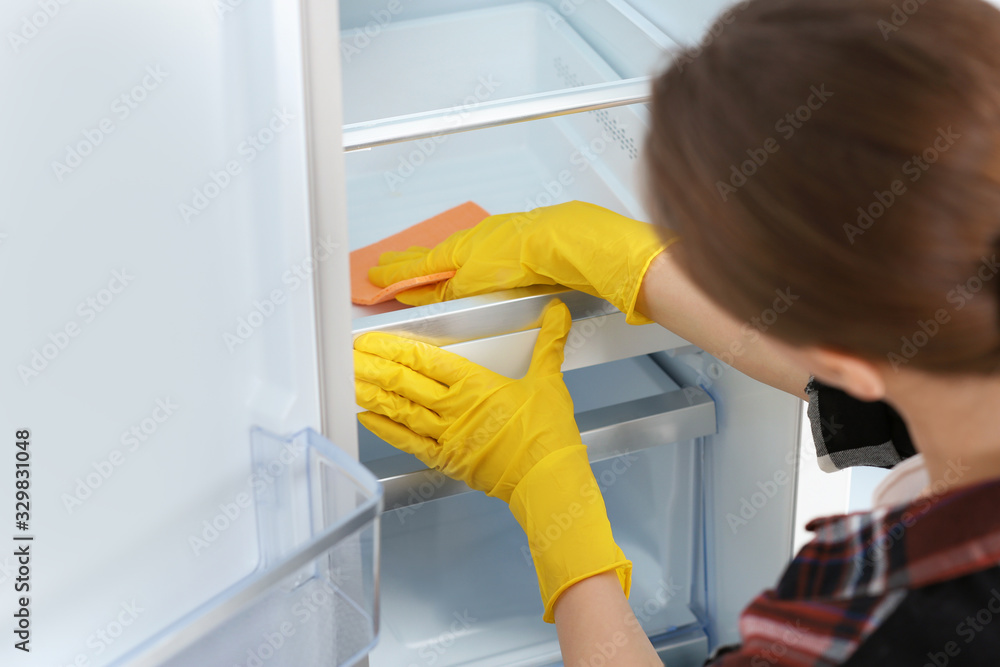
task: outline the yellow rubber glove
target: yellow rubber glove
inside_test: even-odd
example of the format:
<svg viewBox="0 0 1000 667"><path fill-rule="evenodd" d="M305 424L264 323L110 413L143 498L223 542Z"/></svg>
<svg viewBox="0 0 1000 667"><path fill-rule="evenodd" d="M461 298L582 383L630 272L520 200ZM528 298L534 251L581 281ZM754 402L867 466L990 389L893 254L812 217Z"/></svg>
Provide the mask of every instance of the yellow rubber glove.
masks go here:
<svg viewBox="0 0 1000 667"><path fill-rule="evenodd" d="M645 324L651 321L634 310L642 279L651 261L664 249L677 240L677 236L664 236L652 225L624 217L596 205L574 201L528 212L490 216L473 228L455 233L433 249L415 247L405 251L384 253L380 258L380 265L369 270L370 281L381 288L409 278L454 270L457 274L448 281L409 290L398 295L397 300L410 305L420 305L531 285L562 285L603 298L625 313L630 324Z"/></svg>
<svg viewBox="0 0 1000 667"><path fill-rule="evenodd" d="M574 419L572 400L562 379L563 347L571 325L569 310L559 301L545 312L528 373L522 379L509 379L437 347L387 334L373 333L360 336L355 343L356 400L369 411L358 416L362 424L382 439L418 457L423 463L507 503L526 534L534 560L545 610L544 621L554 622L554 605L563 591L574 583L603 572L616 571L626 596L630 589L631 565L615 542L603 499L592 471Z"/></svg>

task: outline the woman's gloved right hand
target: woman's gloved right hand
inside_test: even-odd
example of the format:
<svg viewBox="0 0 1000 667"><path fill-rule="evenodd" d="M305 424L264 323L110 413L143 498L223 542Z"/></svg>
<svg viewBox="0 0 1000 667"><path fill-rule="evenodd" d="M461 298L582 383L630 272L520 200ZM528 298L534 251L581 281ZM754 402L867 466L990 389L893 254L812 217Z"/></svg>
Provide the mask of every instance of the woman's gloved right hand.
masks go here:
<svg viewBox="0 0 1000 667"><path fill-rule="evenodd" d="M355 342L356 400L369 411L359 416L362 424L385 441L417 456L423 463L507 503L526 534L534 560L545 609L544 620L553 622L555 603L563 591L578 581L603 572L615 571L627 596L629 590L631 565L614 541L601 492L594 477L574 419L573 403L560 374L565 341L572 323L568 308L558 301L545 312L528 373L520 380L506 377L433 346L384 333L363 334Z"/></svg>
<svg viewBox="0 0 1000 667"><path fill-rule="evenodd" d="M596 205L575 201L525 212L491 216L470 229L457 232L432 249L415 247L408 250L383 254L377 267L370 269L369 278L373 284L382 287L411 278L450 271L457 272L450 280L409 290L398 295L397 300L410 305L420 305L531 285L562 285L603 298L626 314L629 324L643 324L651 321L635 311L636 300L643 277L651 261L678 238L648 224L622 216Z"/></svg>

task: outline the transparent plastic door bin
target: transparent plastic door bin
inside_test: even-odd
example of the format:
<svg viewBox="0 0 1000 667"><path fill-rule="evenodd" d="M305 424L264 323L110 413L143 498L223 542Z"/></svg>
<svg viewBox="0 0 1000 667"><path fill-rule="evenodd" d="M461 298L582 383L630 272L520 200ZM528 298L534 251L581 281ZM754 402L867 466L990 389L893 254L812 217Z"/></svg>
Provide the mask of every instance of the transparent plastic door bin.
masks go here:
<svg viewBox="0 0 1000 667"><path fill-rule="evenodd" d="M158 633L116 664L133 666L164 665L189 667L226 665L284 667L354 665L371 651L378 637L379 520L383 501L382 487L370 472L310 428L284 439L255 428L251 433L254 473L255 506L259 536L260 562L255 572Z"/></svg>

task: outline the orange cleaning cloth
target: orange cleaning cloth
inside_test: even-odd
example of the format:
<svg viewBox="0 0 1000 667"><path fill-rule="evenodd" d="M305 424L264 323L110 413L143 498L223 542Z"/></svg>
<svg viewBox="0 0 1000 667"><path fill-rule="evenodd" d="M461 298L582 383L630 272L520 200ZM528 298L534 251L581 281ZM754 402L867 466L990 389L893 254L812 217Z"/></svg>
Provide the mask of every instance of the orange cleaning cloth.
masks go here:
<svg viewBox="0 0 1000 667"><path fill-rule="evenodd" d="M368 270L377 265L381 254L391 251L402 251L414 246L432 248L457 231L470 228L489 216L488 212L472 202L466 202L375 243L350 253L351 293L353 303L360 305L375 305L392 299L399 293L409 289L450 279L456 271L450 271L407 279L382 288L371 283L368 278Z"/></svg>

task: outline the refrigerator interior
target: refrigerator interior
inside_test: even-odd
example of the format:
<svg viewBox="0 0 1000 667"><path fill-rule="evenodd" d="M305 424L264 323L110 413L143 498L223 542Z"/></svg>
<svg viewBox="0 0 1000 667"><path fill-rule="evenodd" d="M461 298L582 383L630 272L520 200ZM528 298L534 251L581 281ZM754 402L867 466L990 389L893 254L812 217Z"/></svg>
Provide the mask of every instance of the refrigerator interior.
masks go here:
<svg viewBox="0 0 1000 667"><path fill-rule="evenodd" d="M590 400L614 402L630 387L631 378L655 368L661 379L708 390L719 409L718 432L692 441L666 442L632 455L642 462L605 493L616 534L637 568L632 605L664 654L673 647L674 664L700 664L711 646L737 640L737 614L755 593L773 584L790 552L800 406L795 399L760 385L654 325L630 328L616 311L576 305L578 294L562 293L571 305L580 342L566 358L567 382L582 371ZM344 131L378 119L444 108L457 118L495 100L648 74L663 62L674 42L625 2L595 0L582 3L437 2L401 4L387 17L375 3L347 2L341 4L345 118L355 120ZM386 145L346 154L350 247L359 248L470 199L492 213L514 212L579 199L644 220L639 170L647 116L645 105L630 105ZM371 665L558 665L559 656L552 629L540 622L541 606L530 564L519 551L524 537L502 505L479 494L464 494L388 511L383 524L383 635L371 658ZM354 308L353 332L390 331L440 344L494 370L517 376L525 371L538 319L514 311L515 306L544 296L545 290L514 291L411 309L395 303ZM739 525L741 504L777 475L785 481L767 498L768 508ZM393 449L360 430L361 460L371 462L395 455ZM397 97L392 81L410 92ZM644 355L658 351L655 365ZM606 462L593 466L600 476Z"/></svg>
<svg viewBox="0 0 1000 667"><path fill-rule="evenodd" d="M366 245L463 201L472 199L492 213L522 210L587 196L638 216L640 210L630 188L621 181L638 155L642 108L617 109L425 139L347 154L348 206L352 248ZM563 21L550 23L551 10L540 3L522 3L391 24L371 40L369 48L343 61L345 118L358 122L434 109L450 109L457 122L484 103L526 94L615 80L621 78ZM342 45L350 40L350 29L341 33Z"/></svg>

